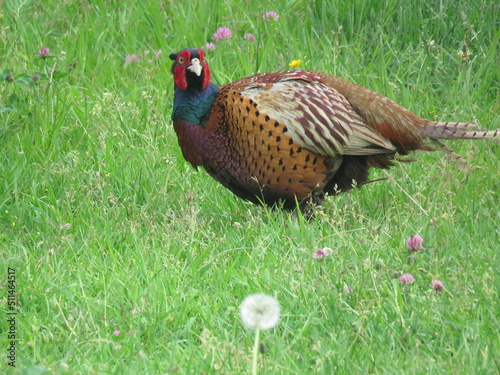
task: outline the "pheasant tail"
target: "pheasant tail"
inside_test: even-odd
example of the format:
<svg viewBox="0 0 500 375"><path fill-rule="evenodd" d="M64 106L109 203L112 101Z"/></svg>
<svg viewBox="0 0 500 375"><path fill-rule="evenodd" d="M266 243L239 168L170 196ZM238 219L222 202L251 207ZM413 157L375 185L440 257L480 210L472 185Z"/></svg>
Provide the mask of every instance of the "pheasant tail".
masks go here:
<svg viewBox="0 0 500 375"><path fill-rule="evenodd" d="M436 122L426 120L409 111L397 103L378 93L331 75L322 75L324 82L345 96L353 107L373 128L399 146L399 150L427 149L425 146L421 148L423 138L446 139L475 139L496 138L500 136L500 130L480 130L473 124L461 122Z"/></svg>
<svg viewBox="0 0 500 375"><path fill-rule="evenodd" d="M421 130L421 135L425 137L444 139L472 139L495 138L500 135L500 130L484 130L474 129L475 125L474 124L459 122L438 122L428 121Z"/></svg>

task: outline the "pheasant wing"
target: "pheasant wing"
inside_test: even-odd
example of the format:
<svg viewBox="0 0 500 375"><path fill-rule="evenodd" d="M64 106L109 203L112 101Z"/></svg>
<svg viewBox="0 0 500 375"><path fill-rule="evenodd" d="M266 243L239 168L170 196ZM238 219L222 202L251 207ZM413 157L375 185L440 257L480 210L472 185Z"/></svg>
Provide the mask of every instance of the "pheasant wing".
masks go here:
<svg viewBox="0 0 500 375"><path fill-rule="evenodd" d="M277 79L266 75L254 76L253 82L247 83L241 95L253 100L258 105L257 109L262 113L265 113L287 127L287 133L292 139L303 147L323 156L384 154L396 152L396 148L390 141L380 135L365 122L362 117L353 110L346 98L333 88L311 79L305 79L296 76L295 72L285 72Z"/></svg>

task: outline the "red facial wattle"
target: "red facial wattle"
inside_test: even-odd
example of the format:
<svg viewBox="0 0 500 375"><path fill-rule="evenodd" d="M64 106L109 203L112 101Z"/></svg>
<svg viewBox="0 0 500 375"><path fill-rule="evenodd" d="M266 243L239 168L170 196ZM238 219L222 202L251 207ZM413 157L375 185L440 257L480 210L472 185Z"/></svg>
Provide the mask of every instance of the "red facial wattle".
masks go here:
<svg viewBox="0 0 500 375"><path fill-rule="evenodd" d="M175 84L182 90L187 90L186 70L190 60L190 51L183 51L178 54L176 59L177 65L173 68L174 80Z"/></svg>
<svg viewBox="0 0 500 375"><path fill-rule="evenodd" d="M192 57L190 51L186 50L178 53L176 60L176 64L173 69L174 81L175 83L180 89L185 90L188 88L187 76L187 69L190 65ZM208 65L205 61L205 55L203 50L198 50L198 57L200 64L202 67L203 80L201 84L201 89L205 89L210 82L210 71Z"/></svg>
<svg viewBox="0 0 500 375"><path fill-rule="evenodd" d="M203 50L199 50L198 53L200 61L201 66L202 64L203 70L203 78L202 89L206 88L210 82L210 70L207 63L205 61L205 54Z"/></svg>

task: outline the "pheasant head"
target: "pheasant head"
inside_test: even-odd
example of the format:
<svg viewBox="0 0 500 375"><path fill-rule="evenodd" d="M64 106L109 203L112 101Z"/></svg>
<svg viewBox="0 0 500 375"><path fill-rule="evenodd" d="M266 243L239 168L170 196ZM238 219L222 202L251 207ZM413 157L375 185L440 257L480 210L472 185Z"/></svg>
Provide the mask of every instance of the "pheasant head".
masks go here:
<svg viewBox="0 0 500 375"><path fill-rule="evenodd" d="M203 50L188 48L180 51L169 56L173 62L171 70L174 77L175 90L174 99L174 108L172 118L174 120L182 120L196 125L200 124L202 118L208 111L215 100L218 90L217 86L210 82L210 70L208 65L205 60L205 55Z"/></svg>
<svg viewBox="0 0 500 375"><path fill-rule="evenodd" d="M175 85L182 90L204 90L210 82L210 71L208 65L205 61L205 55L203 50L200 50L191 48L182 50L180 52L169 55L170 59L174 61L172 67L172 72L174 76Z"/></svg>

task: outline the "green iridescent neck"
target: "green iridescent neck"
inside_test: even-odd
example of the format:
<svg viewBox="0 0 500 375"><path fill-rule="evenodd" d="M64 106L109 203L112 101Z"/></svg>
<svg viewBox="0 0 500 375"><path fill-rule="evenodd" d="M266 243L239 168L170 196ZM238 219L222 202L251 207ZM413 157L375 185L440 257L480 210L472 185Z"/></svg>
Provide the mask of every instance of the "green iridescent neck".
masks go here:
<svg viewBox="0 0 500 375"><path fill-rule="evenodd" d="M200 124L201 120L211 107L215 99L218 92L218 88L215 84L211 83L203 90L195 90L191 89L183 90L176 87L174 95L174 105L172 117L173 120L180 119L196 124Z"/></svg>

